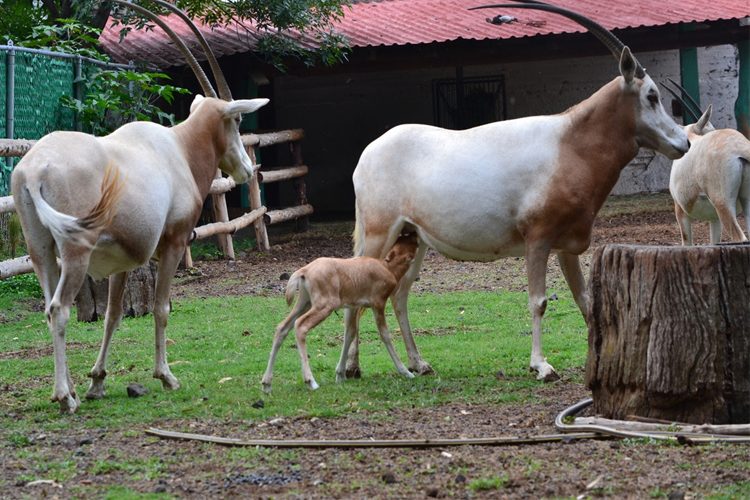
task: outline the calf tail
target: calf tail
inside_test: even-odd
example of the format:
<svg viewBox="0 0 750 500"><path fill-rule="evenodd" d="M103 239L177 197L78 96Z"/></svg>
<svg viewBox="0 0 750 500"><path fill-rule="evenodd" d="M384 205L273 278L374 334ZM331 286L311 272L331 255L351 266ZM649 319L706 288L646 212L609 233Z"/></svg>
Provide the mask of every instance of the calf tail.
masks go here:
<svg viewBox="0 0 750 500"><path fill-rule="evenodd" d="M290 277L286 287L285 296L288 307L291 305L293 301L296 294L300 288L302 280L305 279L303 275L297 271Z"/></svg>
<svg viewBox="0 0 750 500"><path fill-rule="evenodd" d="M59 247L63 242L72 240L85 246L92 246L91 236L110 223L114 215L114 207L122 192L123 184L120 179L119 170L115 167L110 165L106 169L101 188L101 197L93 209L86 216L79 218L59 212L47 203L42 194L42 185L41 181L31 183L26 187L27 191L33 202L38 216L42 223L52 234Z"/></svg>

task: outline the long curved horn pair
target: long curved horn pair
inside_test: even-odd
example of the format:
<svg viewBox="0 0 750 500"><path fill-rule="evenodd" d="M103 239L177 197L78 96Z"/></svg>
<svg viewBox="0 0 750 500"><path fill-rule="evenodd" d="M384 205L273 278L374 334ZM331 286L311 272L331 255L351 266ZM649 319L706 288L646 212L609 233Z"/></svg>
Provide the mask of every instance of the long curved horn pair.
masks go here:
<svg viewBox="0 0 750 500"><path fill-rule="evenodd" d="M681 94L672 88L663 83L661 85L681 103L683 110L687 111L697 122L704 112L696 101L692 97L687 90L671 78L667 80L674 86L681 91ZM683 97L684 95L687 99L687 101Z"/></svg>
<svg viewBox="0 0 750 500"><path fill-rule="evenodd" d="M183 55L197 78L205 95L209 97L218 97L208 78L195 57L179 36L157 15L151 11L137 4L124 0L111 0L115 3L131 9L152 21L165 31ZM214 54L204 37L189 17L179 8L162 0L152 0L157 4L162 6L177 14L190 28L197 38L206 56L215 78L219 89L219 97L225 100L232 101L232 95Z"/></svg>
<svg viewBox="0 0 750 500"><path fill-rule="evenodd" d="M513 0L518 3L511 3L486 5L470 8L469 10L485 9L490 8L517 8L541 10L558 14L568 18L576 22L587 29L590 33L597 37L610 51L619 62L625 44L607 29L591 19L571 10L535 0ZM645 70L634 56L636 64L636 76L642 79L645 75Z"/></svg>

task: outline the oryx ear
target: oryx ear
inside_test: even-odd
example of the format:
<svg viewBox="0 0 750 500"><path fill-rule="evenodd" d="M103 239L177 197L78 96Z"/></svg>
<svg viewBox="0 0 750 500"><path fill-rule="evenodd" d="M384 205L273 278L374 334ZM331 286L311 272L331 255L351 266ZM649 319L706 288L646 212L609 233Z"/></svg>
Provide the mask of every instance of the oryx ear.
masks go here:
<svg viewBox="0 0 750 500"><path fill-rule="evenodd" d="M255 99L251 99L237 100L229 102L224 111L224 117L232 117L240 114L251 113L255 111L268 103L270 99L264 98L259 98Z"/></svg>
<svg viewBox="0 0 750 500"><path fill-rule="evenodd" d="M715 129L709 122L712 110L712 106L713 105L709 104L705 111L696 123L693 130L698 135L702 135Z"/></svg>
<svg viewBox="0 0 750 500"><path fill-rule="evenodd" d="M192 103L191 102L190 111L191 113L195 110L200 103L205 99L204 96L200 95L201 94L196 94Z"/></svg>
<svg viewBox="0 0 750 500"><path fill-rule="evenodd" d="M626 83L631 83L635 75L636 70L638 65L629 48L630 47L625 46L622 51L620 59L620 73L624 78Z"/></svg>

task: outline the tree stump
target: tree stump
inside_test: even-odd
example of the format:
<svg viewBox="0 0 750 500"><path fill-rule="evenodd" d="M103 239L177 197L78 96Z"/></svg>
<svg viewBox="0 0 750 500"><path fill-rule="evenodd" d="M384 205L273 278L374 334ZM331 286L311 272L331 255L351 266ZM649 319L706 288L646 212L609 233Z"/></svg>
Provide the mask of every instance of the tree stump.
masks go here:
<svg viewBox="0 0 750 500"><path fill-rule="evenodd" d="M150 263L135 269L129 273L123 300L123 317L140 317L153 311L154 291L156 272L156 263ZM76 299L78 321L91 322L105 318L108 296L108 279L95 281L88 275Z"/></svg>
<svg viewBox="0 0 750 500"><path fill-rule="evenodd" d="M747 243L693 247L656 247L621 245L608 245L598 248L593 255L589 287L591 299L587 316L589 350L586 368L586 382L593 393L594 411L608 418L623 419L630 415L699 424L705 423L728 424L750 423L750 247Z"/></svg>

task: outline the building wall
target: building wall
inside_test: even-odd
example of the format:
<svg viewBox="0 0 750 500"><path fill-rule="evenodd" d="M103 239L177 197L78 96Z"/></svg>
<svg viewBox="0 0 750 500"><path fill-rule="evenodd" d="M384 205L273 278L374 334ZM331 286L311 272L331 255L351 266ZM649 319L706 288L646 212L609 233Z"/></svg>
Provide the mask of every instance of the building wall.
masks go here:
<svg viewBox="0 0 750 500"><path fill-rule="evenodd" d="M304 161L312 168L307 180L309 199L318 212L352 212L354 204L351 176L363 148L391 127L403 123L419 123L434 124L433 113L432 80L455 77L455 67L442 67L433 69L346 73L329 76L284 76L273 79L273 104L277 128L305 128L306 135L303 146ZM616 61L610 56L499 65L466 66L463 77L503 75L505 83L507 119L526 116L561 112L587 97L618 74ZM737 96L738 55L735 46L726 45L698 49L702 106L714 103L712 122L718 127L736 127L732 109ZM668 183L670 160L644 150L635 163L626 168L613 192L619 194L666 190ZM638 59L655 81L666 81L667 76L679 81L679 51L665 51L638 54ZM662 91L667 112L671 112L671 97Z"/></svg>

